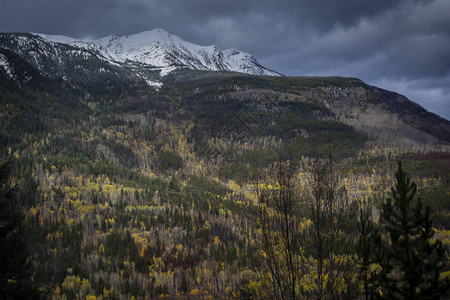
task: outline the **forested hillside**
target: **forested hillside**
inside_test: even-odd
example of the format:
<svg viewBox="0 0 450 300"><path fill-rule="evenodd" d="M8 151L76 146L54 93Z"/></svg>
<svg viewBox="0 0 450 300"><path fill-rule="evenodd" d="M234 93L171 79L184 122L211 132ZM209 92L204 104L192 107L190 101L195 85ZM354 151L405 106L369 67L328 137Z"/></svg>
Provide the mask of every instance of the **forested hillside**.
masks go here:
<svg viewBox="0 0 450 300"><path fill-rule="evenodd" d="M46 298L82 299L177 298L183 299L212 298L338 298L363 297L366 279L359 276L363 261L357 245L361 230L361 209L374 224L384 217L383 206L392 193L399 160L403 162L403 170L417 185L417 195L430 210L434 236L449 248L450 222L450 122L428 112L400 95L372 87L357 79L334 77L265 77L223 72L176 71L164 78L158 90L141 80L129 78L120 85L106 85L50 79L17 55L1 49L0 54L8 58L15 75L11 77L0 69L0 156L2 161L12 160L9 186L15 188L14 199L24 210L24 236L28 258L28 271L37 292ZM317 186L334 187L326 203L315 208L330 206L323 218L311 209ZM448 277L449 264L443 259L439 276ZM286 252L295 262L296 272L287 269ZM279 218L281 209L291 212L288 223ZM280 205L277 199L290 199L292 207ZM317 241L320 237L329 242L319 251ZM373 283L368 283L379 296L384 291ZM287 223L294 236L284 236ZM13 278L8 278L10 286L18 282ZM368 263L373 272L377 267Z"/></svg>

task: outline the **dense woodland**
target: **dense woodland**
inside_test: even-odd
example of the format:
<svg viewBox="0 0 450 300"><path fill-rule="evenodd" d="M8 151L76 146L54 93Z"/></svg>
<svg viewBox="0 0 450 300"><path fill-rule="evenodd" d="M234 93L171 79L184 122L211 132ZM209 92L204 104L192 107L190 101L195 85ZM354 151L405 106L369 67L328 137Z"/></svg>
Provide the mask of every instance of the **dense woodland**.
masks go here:
<svg viewBox="0 0 450 300"><path fill-rule="evenodd" d="M358 80L341 78L271 78L189 73L190 77L168 78L159 92L141 82L134 82L112 91L102 91L101 84L81 87L39 78L23 87L4 77L0 85L1 124L0 141L2 165L2 220L17 220L5 234L2 253L22 257L14 261L20 268L10 268L1 275L4 295L61 299L218 298L259 299L338 299L378 297L392 299L425 295L438 298L448 294L450 231L450 169L449 136L420 128L382 105L384 101ZM392 130L370 125L368 115L381 121ZM406 263L396 256L405 254L412 259ZM416 264L418 269L405 269L408 264ZM401 225L402 217L414 223Z"/></svg>

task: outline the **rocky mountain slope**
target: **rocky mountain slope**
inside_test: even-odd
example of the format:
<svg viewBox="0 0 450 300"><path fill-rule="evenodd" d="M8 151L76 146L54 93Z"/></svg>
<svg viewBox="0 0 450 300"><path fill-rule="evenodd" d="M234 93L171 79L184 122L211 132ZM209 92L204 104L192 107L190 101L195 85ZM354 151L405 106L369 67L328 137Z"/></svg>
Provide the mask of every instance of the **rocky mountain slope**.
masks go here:
<svg viewBox="0 0 450 300"><path fill-rule="evenodd" d="M206 128L202 122L215 123L212 135L228 130L226 124L218 125L223 118L227 122L242 118L239 126L264 135L272 136L294 132L291 137L312 135L316 129L305 126L305 120L330 121L347 124L360 133L387 145L440 145L444 147L450 143L450 122L431 113L401 95L368 85L358 79L344 78L258 76L224 72L182 69L175 69L151 83L158 84L160 91L156 91L131 68L123 66L130 65L130 57L135 57L134 63L145 57L136 54L145 47L138 43L144 39L138 35L120 38L107 38L98 43L77 41L63 37L43 37L21 33L9 41L9 49L13 44L18 49L16 53L5 49L0 51L0 74L18 87L35 91L45 90L48 95L58 91L65 94L64 99L81 98L82 102L70 99L77 108L91 102L101 106L105 100L117 107L126 107L134 111L140 102L145 107L154 100L157 107L171 102L170 112L164 110L157 113L180 114L180 110L196 115L203 110L206 117L198 118L197 128ZM163 37L161 31L152 31L151 34ZM48 97L42 96L41 101L48 102ZM241 108L232 107L233 102ZM173 103L175 98L182 99ZM315 114L308 114L309 109ZM149 31L144 36L149 37ZM291 123L287 128L286 122Z"/></svg>
<svg viewBox="0 0 450 300"><path fill-rule="evenodd" d="M52 81L65 84L82 93L86 91L94 95L109 95L123 93L129 87L146 85L159 90L164 83L170 85L174 81L201 82L215 76L206 71L227 71L255 75L268 75L278 77L279 74L262 66L249 54L233 49L221 50L214 46L204 47L187 42L161 29L155 29L124 37L110 36L96 40L78 40L68 37L26 33L0 33L0 48L8 49L29 63L38 73ZM420 138L421 143L432 143L449 142L450 133L447 121L431 113L400 95L358 82L358 89L353 86L351 90L344 86L334 85L329 86L326 82L313 90L301 87L304 100L318 93L326 96L324 103L340 121L350 125L378 139L393 140L398 135L392 133L404 128L401 124L406 124L414 130L430 135ZM7 77L24 82L32 79L32 75L18 78L13 65L19 61L10 62L7 55L3 54L0 57L0 68ZM258 79L235 76L245 81L270 81L269 88L273 88L273 81L282 84L274 88L281 91L283 88L299 90L298 81L291 77L281 81L265 79ZM411 142L421 134L410 132L402 134L403 142ZM231 76L227 75L220 78L226 80ZM364 107L364 109L355 111L356 107ZM261 82L258 87L265 88Z"/></svg>

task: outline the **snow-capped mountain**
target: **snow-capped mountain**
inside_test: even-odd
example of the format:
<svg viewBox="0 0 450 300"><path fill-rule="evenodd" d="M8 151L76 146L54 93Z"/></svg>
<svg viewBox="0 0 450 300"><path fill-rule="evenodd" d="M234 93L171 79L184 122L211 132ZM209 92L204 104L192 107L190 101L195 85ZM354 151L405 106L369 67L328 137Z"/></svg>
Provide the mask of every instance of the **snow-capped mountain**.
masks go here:
<svg viewBox="0 0 450 300"><path fill-rule="evenodd" d="M110 36L95 40L79 40L63 36L28 33L0 33L0 47L10 50L20 55L44 74L65 80L86 81L101 77L135 77L145 79L149 85L158 86L161 76L165 76L174 70L184 68L196 70L223 71L228 71L258 75L280 76L280 74L264 67L254 58L250 54L234 49L221 50L214 46L201 46L190 43L161 29L155 29L136 34L119 37L115 36Z"/></svg>
<svg viewBox="0 0 450 300"><path fill-rule="evenodd" d="M174 69L182 67L199 70L224 71L231 71L259 75L270 75L275 76L279 74L262 66L250 54L234 49L221 50L214 46L200 46L185 41L175 35L171 35L167 31L160 29L155 29L150 31L146 31L136 34L119 37L115 36L109 36L97 40L87 41L77 40L61 36L56 36L37 34L42 38L49 41L66 44L84 49L97 51L109 60L122 63L138 63L154 67L161 70L161 75L164 76Z"/></svg>

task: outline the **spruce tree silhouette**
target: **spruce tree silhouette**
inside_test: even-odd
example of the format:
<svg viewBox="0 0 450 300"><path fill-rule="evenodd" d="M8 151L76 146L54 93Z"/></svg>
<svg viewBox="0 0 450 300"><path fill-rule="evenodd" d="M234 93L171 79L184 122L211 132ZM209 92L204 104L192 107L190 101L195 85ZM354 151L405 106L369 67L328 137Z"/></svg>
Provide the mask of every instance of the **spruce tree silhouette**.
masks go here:
<svg viewBox="0 0 450 300"><path fill-rule="evenodd" d="M375 283L380 288L374 296L389 299L439 299L449 292L449 280L440 279L440 273L445 266L446 250L441 242L433 239L435 233L430 219L429 206L424 207L421 199L415 198L417 187L415 183L410 181L403 170L401 162L399 162L396 177L397 184L392 189L392 198L387 199L382 205L382 209L380 213L380 231L376 234L375 243L375 260L382 268L378 274Z"/></svg>

